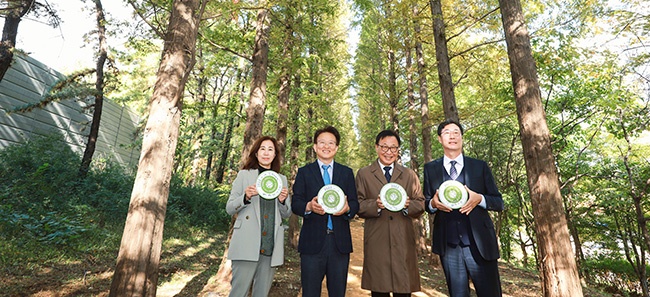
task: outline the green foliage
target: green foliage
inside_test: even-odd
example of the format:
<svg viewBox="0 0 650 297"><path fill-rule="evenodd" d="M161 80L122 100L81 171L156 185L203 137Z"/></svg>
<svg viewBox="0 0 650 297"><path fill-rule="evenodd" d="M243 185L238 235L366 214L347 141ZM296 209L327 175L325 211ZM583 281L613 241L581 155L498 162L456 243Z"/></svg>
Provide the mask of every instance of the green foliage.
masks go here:
<svg viewBox="0 0 650 297"><path fill-rule="evenodd" d="M636 296L638 280L633 268L625 260L617 259L613 259L605 257L599 257L586 261L583 268L589 271L589 275L593 282L614 292L619 292L623 294L623 296ZM650 270L650 266L646 266L646 270Z"/></svg>
<svg viewBox="0 0 650 297"><path fill-rule="evenodd" d="M119 245L129 203L129 199L134 180L133 174L117 165L110 163L94 162L94 167L84 180L78 180L77 171L81 158L66 145L61 135L34 139L22 144L12 145L0 151L0 239L4 244L0 245L0 266L23 265L27 262L51 259L87 253L95 254L100 253L113 254ZM197 187L186 187L175 178L170 189L167 223L179 229L199 228L226 231L230 217L225 211L228 189L212 189Z"/></svg>
<svg viewBox="0 0 650 297"><path fill-rule="evenodd" d="M216 189L212 189L202 186L182 186L182 180L173 177L168 202L166 220L175 224L179 224L184 226L205 227L211 227L223 230L228 228L230 221L230 216L225 212L225 207L230 191L229 186L222 186Z"/></svg>

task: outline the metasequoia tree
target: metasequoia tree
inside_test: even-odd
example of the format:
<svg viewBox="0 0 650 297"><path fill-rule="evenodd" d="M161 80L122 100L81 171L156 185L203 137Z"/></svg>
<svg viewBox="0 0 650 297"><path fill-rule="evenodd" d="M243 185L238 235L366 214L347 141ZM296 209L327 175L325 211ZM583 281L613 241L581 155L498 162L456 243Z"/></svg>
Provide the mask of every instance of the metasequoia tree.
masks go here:
<svg viewBox="0 0 650 297"><path fill-rule="evenodd" d="M528 32L525 26L520 0L499 0L509 60L521 138L535 223L539 253L543 295L548 297L553 296L583 296L582 289L570 240L555 162L552 152L550 135L542 103L536 67L532 54Z"/></svg>
<svg viewBox="0 0 650 297"><path fill-rule="evenodd" d="M452 81L445 29L441 3L441 0L430 0L430 7L432 16L437 67L442 99L444 114L446 119L450 119L458 121L459 117L454 92L454 85Z"/></svg>
<svg viewBox="0 0 650 297"><path fill-rule="evenodd" d="M97 31L99 43L99 49L95 72L96 72L95 91L96 89L94 104L92 121L87 143L84 152L79 170L79 177L85 177L89 170L96 147L99 131L104 98L104 65L107 59L107 50L105 18L102 4L100 0L94 0L96 11Z"/></svg>
<svg viewBox="0 0 650 297"><path fill-rule="evenodd" d="M195 45L199 27L199 21L208 0L173 0L169 22L165 36L161 60L150 104L149 116L145 127L140 158L123 235L109 296L156 296L159 263L162 243L164 221L175 152L177 143L184 87L194 63Z"/></svg>
<svg viewBox="0 0 650 297"><path fill-rule="evenodd" d="M288 104L291 91L291 73L293 72L294 44L294 10L297 5L294 0L289 0L285 8L284 31L284 41L282 47L282 60L281 71L279 79L278 102L278 110L276 134L278 145L276 156L280 158L281 164L284 164L286 151L288 119Z"/></svg>
<svg viewBox="0 0 650 297"><path fill-rule="evenodd" d="M269 40L270 27L267 20L269 12L264 6L266 5L265 1L259 1L262 8L258 9L255 41L252 59L252 75L249 105L246 111L247 116L243 141L243 149L241 162L243 163L249 152L250 147L254 141L262 135L262 131L266 106L266 100L267 70L268 66Z"/></svg>
<svg viewBox="0 0 650 297"><path fill-rule="evenodd" d="M423 154L423 164L432 161L431 136L431 127L429 123L428 91L427 84L426 62L424 56L422 44L421 29L420 23L418 19L419 9L414 5L413 11L414 17L415 49L417 64L418 81L420 102L420 114Z"/></svg>

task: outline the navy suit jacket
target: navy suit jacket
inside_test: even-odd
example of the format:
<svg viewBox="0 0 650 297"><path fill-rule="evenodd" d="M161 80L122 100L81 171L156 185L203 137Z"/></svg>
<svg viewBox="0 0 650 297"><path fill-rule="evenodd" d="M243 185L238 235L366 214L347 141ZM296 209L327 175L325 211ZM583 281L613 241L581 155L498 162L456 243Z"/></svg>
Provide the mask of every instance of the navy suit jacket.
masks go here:
<svg viewBox="0 0 650 297"><path fill-rule="evenodd" d="M460 174L464 174L465 185L473 191L484 195L486 203L486 209L478 205L470 212L469 217L470 226L474 241L472 244L475 244L482 257L486 260L495 260L500 257L494 225L487 211L502 211L504 207L502 196L497 187L492 174L486 162L476 159L463 156L464 160L463 170ZM443 174L445 170L443 166L443 157L424 164L424 188L425 204L426 210L430 213L435 213L434 224L432 250L435 254L444 255L446 243L446 217L448 213L431 209L430 203L437 190L444 181Z"/></svg>
<svg viewBox="0 0 650 297"><path fill-rule="evenodd" d="M327 215L321 215L314 213L305 214L306 204L318 195L319 191L324 185L318 162L315 161L298 169L293 187L292 204L292 210L295 214L303 217L303 223L300 234L298 248L298 252L306 254L316 254L320 252L325 243L327 227ZM340 216L331 216L337 250L342 253L352 253L352 243L350 231L349 220L355 216L359 210L359 206L355 181L352 169L339 163L334 162L333 171L332 184L339 186L347 197L347 202L350 209L348 214L344 214Z"/></svg>

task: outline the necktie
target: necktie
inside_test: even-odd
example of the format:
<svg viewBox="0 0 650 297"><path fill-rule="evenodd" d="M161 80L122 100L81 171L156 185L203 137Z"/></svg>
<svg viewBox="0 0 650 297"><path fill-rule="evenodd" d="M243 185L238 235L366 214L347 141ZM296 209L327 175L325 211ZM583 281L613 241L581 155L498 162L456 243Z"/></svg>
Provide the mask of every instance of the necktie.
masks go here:
<svg viewBox="0 0 650 297"><path fill-rule="evenodd" d="M390 171L391 167L389 166L387 166L383 168L385 172L384 176L385 176L387 182L390 182L391 176Z"/></svg>
<svg viewBox="0 0 650 297"><path fill-rule="evenodd" d="M330 166L331 165L324 165L320 166L323 168L323 180L325 185L331 184L331 180L330 177L328 170Z"/></svg>
<svg viewBox="0 0 650 297"><path fill-rule="evenodd" d="M331 179L328 170L330 166L331 165L323 165L321 166L323 169L323 180L325 185L331 184ZM328 215L328 218L327 227L329 230L333 230L333 226L331 218L331 215Z"/></svg>
<svg viewBox="0 0 650 297"><path fill-rule="evenodd" d="M457 162L455 161L451 161L450 163L451 165L449 175L450 173L450 177L452 180L456 180L457 176L458 178L458 173L456 168L455 166Z"/></svg>

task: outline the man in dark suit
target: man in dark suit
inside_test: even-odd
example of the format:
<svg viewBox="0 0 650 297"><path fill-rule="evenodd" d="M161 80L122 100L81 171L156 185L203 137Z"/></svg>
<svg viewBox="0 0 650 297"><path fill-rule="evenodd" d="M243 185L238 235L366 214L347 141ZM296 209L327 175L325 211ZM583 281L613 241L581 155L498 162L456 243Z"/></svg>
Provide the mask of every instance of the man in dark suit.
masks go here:
<svg viewBox="0 0 650 297"><path fill-rule="evenodd" d="M424 191L426 211L435 214L433 236L432 251L440 256L450 296L455 297L469 297L469 279L470 277L479 297L487 297L502 296L497 260L500 256L494 225L487 211L502 211L504 207L502 196L497 187L490 169L485 161L463 156L462 150L463 138L463 129L459 122L447 119L437 127L438 139L443 148L444 156L424 165ZM468 201L458 209L453 209L442 203L438 195L438 189L443 182L452 179L463 183L468 193Z"/></svg>
<svg viewBox="0 0 650 297"><path fill-rule="evenodd" d="M301 255L301 279L303 296L316 297L321 295L321 283L326 275L329 296L345 296L349 261L352 250L352 243L349 222L358 213L359 207L354 176L351 168L334 161L340 141L340 134L334 127L329 126L315 132L313 139L313 148L317 156L317 160L300 168L297 173L293 187L293 197L292 210L295 214L303 217L303 223L299 239L298 250ZM317 194L324 185L330 183L334 184L342 189L346 198L343 208L335 214L326 214L324 209L318 202Z"/></svg>

